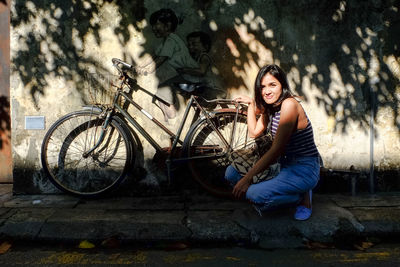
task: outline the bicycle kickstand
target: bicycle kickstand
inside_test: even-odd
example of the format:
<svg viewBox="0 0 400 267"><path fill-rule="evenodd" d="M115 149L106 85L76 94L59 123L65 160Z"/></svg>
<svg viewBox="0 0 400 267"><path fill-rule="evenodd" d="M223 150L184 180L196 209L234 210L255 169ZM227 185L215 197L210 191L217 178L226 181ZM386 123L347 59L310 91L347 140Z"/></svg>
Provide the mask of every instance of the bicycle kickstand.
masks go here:
<svg viewBox="0 0 400 267"><path fill-rule="evenodd" d="M171 185L171 180L172 176L171 169L171 160L169 156L168 155L168 159L167 157L165 164L166 162L167 171L168 183L168 187L172 186Z"/></svg>

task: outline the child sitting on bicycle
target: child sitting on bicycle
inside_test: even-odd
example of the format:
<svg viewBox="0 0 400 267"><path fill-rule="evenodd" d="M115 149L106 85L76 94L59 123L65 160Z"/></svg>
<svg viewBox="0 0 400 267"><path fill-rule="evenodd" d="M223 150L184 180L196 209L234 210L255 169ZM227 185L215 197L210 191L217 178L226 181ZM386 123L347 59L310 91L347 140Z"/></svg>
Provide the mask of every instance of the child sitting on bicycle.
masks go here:
<svg viewBox="0 0 400 267"><path fill-rule="evenodd" d="M211 48L211 40L210 36L206 33L201 31L196 31L188 34L186 38L188 46L189 52L192 57L200 66L196 68L191 68L187 67L178 69L176 70L181 74L186 74L199 77L202 88L213 89L221 89L222 87L219 82L216 76L213 72L213 61L210 55L208 54ZM206 92L202 92L201 94L207 98L216 98L216 92L212 92L208 89Z"/></svg>
<svg viewBox="0 0 400 267"><path fill-rule="evenodd" d="M175 13L170 9L161 9L151 14L150 21L154 35L158 38L162 39L161 44L156 48L153 62L142 67L138 67L137 70L140 73L152 73L163 64L166 62L168 64L176 70L184 68L199 68L198 64L190 55L187 47L182 39L174 33L178 24L178 19ZM156 96L160 98L169 104L169 106L159 101L159 105L164 115L165 120L171 119L176 116L175 99L176 98L175 94L176 84L181 84L196 83L200 81L199 77L183 73L175 76L159 84L157 89Z"/></svg>
<svg viewBox="0 0 400 267"><path fill-rule="evenodd" d="M195 68L185 67L177 69L178 72L182 74L188 74L201 77L205 76L210 69L212 65L212 60L208 53L211 47L211 41L210 36L203 32L200 31L196 32L191 32L186 36L189 52L192 58L198 62L199 66Z"/></svg>

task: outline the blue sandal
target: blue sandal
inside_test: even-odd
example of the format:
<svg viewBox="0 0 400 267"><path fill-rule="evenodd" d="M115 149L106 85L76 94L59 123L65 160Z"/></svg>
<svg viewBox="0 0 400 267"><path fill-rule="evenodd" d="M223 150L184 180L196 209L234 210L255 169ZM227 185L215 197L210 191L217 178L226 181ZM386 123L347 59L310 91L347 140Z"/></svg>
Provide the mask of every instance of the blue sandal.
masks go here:
<svg viewBox="0 0 400 267"><path fill-rule="evenodd" d="M296 211L294 215L294 218L297 220L303 221L309 219L312 213L312 205L311 207L312 199L312 190L309 191L310 204L311 208L308 208L304 206L300 205L296 207Z"/></svg>

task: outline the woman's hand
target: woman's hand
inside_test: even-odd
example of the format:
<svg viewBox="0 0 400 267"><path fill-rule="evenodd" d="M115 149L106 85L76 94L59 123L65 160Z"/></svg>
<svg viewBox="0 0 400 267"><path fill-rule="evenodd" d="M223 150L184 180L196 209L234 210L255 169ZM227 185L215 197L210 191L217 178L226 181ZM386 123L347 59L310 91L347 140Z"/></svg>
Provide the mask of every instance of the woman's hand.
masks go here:
<svg viewBox="0 0 400 267"><path fill-rule="evenodd" d="M243 95L241 95L233 99L235 101L239 103L244 103L249 104L254 103L254 99L251 98L251 97Z"/></svg>
<svg viewBox="0 0 400 267"><path fill-rule="evenodd" d="M255 104L255 103L254 99L253 99L249 97L244 95L241 95L233 99L235 101L239 103L244 103L249 104L249 105L254 103ZM264 113L264 112L263 108L262 110L258 109L255 105L255 112L256 115L260 115L260 114Z"/></svg>
<svg viewBox="0 0 400 267"><path fill-rule="evenodd" d="M239 180L239 181L235 186L233 189L233 192L232 192L234 196L235 197L239 199L244 197L248 189L251 184L251 180L246 177L248 176L244 176L243 178Z"/></svg>

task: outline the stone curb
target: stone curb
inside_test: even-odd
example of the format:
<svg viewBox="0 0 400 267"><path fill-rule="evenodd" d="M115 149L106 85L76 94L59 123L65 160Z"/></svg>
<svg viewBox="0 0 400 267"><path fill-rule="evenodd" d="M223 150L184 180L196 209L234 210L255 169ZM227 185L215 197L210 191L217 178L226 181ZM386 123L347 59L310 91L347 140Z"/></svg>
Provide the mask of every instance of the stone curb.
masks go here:
<svg viewBox="0 0 400 267"><path fill-rule="evenodd" d="M376 210L371 213L356 207L343 208L326 196L315 195L314 214L308 221L302 222L293 220L293 210L265 213L261 218L248 203L222 200L206 197L193 197L188 201L178 197L140 198L124 198L108 200L80 201L72 198L55 196L42 197L40 203L35 196L15 197L0 208L0 236L20 240L66 242L79 242L83 240L100 241L113 237L127 243L160 242L227 243L238 243L254 245L265 248L293 248L304 247L308 241L326 243L335 243L338 239L353 238L371 235L381 235L390 231L400 232L398 221L394 220L387 224L392 218L379 216Z"/></svg>

